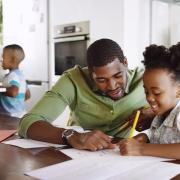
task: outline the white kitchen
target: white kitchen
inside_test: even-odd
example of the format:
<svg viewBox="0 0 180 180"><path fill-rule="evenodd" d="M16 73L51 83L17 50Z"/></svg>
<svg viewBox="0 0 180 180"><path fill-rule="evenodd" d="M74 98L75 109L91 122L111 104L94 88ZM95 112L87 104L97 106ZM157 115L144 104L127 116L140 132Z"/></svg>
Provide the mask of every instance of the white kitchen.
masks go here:
<svg viewBox="0 0 180 180"><path fill-rule="evenodd" d="M25 102L27 111L26 112L30 111L43 96L46 92L50 92L64 71L78 64L82 67L88 66L86 60L88 47L94 42L99 39L105 38L112 39L120 45L128 62L128 68L133 69L138 66L143 68L142 62L144 49L151 44L163 45L169 47L180 41L180 0L0 0L1 13L0 32L0 50L5 46L11 44L18 44L24 49L25 57L20 66L26 78L31 94L31 98ZM81 133L86 135L91 132L97 135L94 129L83 129L79 126L67 127L67 122L70 115L70 109L65 104L62 97L62 107L67 109L53 121L50 114L51 110L46 114L43 107L38 107L42 113L37 115L32 110L19 124L19 117L7 117L13 119L13 128L25 129L27 134L22 136L20 130L18 140L17 136L13 139L21 141L20 145L8 143L0 143L0 154L2 154L4 159L0 163L0 179L32 179L36 178L41 179L109 179L142 179L146 176L147 179L177 179L180 177L179 160L175 158L167 159L162 156L145 155L127 157L119 155L120 148L117 145L112 148L102 146L98 149L93 150L89 148L84 148L80 146L76 146L67 138L80 137ZM139 119L138 110L135 117L133 115L133 124L123 123L121 125L116 123L117 127L131 128L132 135L135 134L135 121ZM0 114L0 129L9 127L9 121L6 126L6 117ZM110 108L105 107L108 113L104 113L104 120L106 115L112 118L115 112ZM0 66L0 81L7 72ZM45 111L49 108L56 111L57 115L58 108L45 104ZM26 118L30 120L26 129L22 121ZM103 134L107 135L111 143L114 135L106 134L106 128ZM42 118L44 121L33 121L33 116ZM94 110L98 112L97 103L100 100L94 102ZM177 151L172 151L178 154L179 143L178 141ZM87 109L86 104L82 104L82 107ZM28 144L28 140L32 143L32 147ZM115 122L120 117L114 117ZM107 127L111 130L109 121ZM58 105L59 98L54 105ZM108 102L115 100L109 98ZM133 136L128 136L131 141ZM144 107L145 110L151 106ZM28 132L35 132L33 135ZM29 147L22 147L22 144ZM91 151L95 151L93 156ZM56 143L55 145L47 143ZM51 121L54 126L50 125ZM32 119L33 123L29 123ZM86 143L84 139L82 143Z"/></svg>
<svg viewBox="0 0 180 180"><path fill-rule="evenodd" d="M21 66L22 69L28 81L32 96L30 100L26 102L28 111L39 99L56 81L61 73L56 73L55 70L56 63L64 63L62 62L55 62L55 46L57 41L58 33L61 35L58 28L63 25L67 27L75 25L76 30L80 27L83 32L82 24L78 24L76 23L87 22L86 42L84 48L96 40L102 38L110 38L118 42L124 51L126 57L127 57L130 68L141 66L142 54L146 46L153 43L162 44L168 46L177 42L180 40L180 22L179 18L180 10L180 3L176 0L126 0L115 0L111 1L105 0L85 0L87 1L80 0L76 1L68 0L29 0L25 1L21 0L2 0L3 10L2 12L3 16L3 41L2 46L13 43L20 44L24 48L26 56ZM85 66L86 62L82 62L79 64ZM67 36L68 32L64 34ZM62 39L59 35L60 41Z"/></svg>

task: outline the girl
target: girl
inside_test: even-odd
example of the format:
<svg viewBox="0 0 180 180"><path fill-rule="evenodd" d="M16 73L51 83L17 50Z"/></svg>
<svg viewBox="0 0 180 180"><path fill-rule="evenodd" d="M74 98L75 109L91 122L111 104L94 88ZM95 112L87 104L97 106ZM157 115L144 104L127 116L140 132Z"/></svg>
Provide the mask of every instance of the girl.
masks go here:
<svg viewBox="0 0 180 180"><path fill-rule="evenodd" d="M163 46L151 45L147 47L144 53L144 59L143 63L145 67L145 71L143 77L144 87L146 95L146 98L151 108L156 115L151 125L149 139L147 135L142 133L130 139L126 139L120 142L120 151L122 155L136 155L157 156L161 157L170 158L180 159L180 100L179 102L180 94L180 43L176 44L168 49Z"/></svg>

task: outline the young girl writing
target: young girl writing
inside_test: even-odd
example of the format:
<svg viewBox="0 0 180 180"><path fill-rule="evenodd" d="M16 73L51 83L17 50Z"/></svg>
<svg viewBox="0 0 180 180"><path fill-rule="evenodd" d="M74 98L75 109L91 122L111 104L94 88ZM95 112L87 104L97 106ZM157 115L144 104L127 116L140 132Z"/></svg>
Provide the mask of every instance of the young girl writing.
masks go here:
<svg viewBox="0 0 180 180"><path fill-rule="evenodd" d="M180 94L180 42L168 49L163 46L151 45L147 47L144 53L144 59L143 63L145 67L145 71L143 77L144 87L146 95L146 98L151 108L156 115L151 125L150 130L150 134L148 138L146 134L141 133L133 138L127 139L120 142L120 151L122 155L137 155L156 156L160 157L180 159L180 100L179 102Z"/></svg>

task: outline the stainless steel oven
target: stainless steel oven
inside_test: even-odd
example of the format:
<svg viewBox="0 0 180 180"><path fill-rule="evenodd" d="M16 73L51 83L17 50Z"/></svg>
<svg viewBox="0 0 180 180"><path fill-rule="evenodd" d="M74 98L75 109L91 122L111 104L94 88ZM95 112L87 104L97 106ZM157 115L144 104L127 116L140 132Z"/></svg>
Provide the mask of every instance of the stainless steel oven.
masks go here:
<svg viewBox="0 0 180 180"><path fill-rule="evenodd" d="M54 51L55 56L55 60L54 65L55 75L60 75L66 70L73 67L78 64L82 67L86 66L87 65L86 60L86 52L89 40L89 21L82 21L84 22L79 22L75 23L60 25L55 26L54 31L54 47L55 53Z"/></svg>

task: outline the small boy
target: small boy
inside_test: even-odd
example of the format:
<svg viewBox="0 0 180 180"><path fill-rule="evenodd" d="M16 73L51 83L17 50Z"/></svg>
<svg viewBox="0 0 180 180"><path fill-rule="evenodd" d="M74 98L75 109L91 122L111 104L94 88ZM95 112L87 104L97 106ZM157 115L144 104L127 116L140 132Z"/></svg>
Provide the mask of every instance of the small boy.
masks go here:
<svg viewBox="0 0 180 180"><path fill-rule="evenodd" d="M2 85L6 88L6 92L1 92L0 95L0 113L11 115L19 114L19 115L25 111L25 105L24 101L30 98L30 92L28 88L27 89L27 84L25 78L23 74L19 69L19 65L24 58L25 56L24 51L21 46L14 44L6 46L3 49L2 57L3 59L2 66L4 70L9 70L9 73L3 78Z"/></svg>

